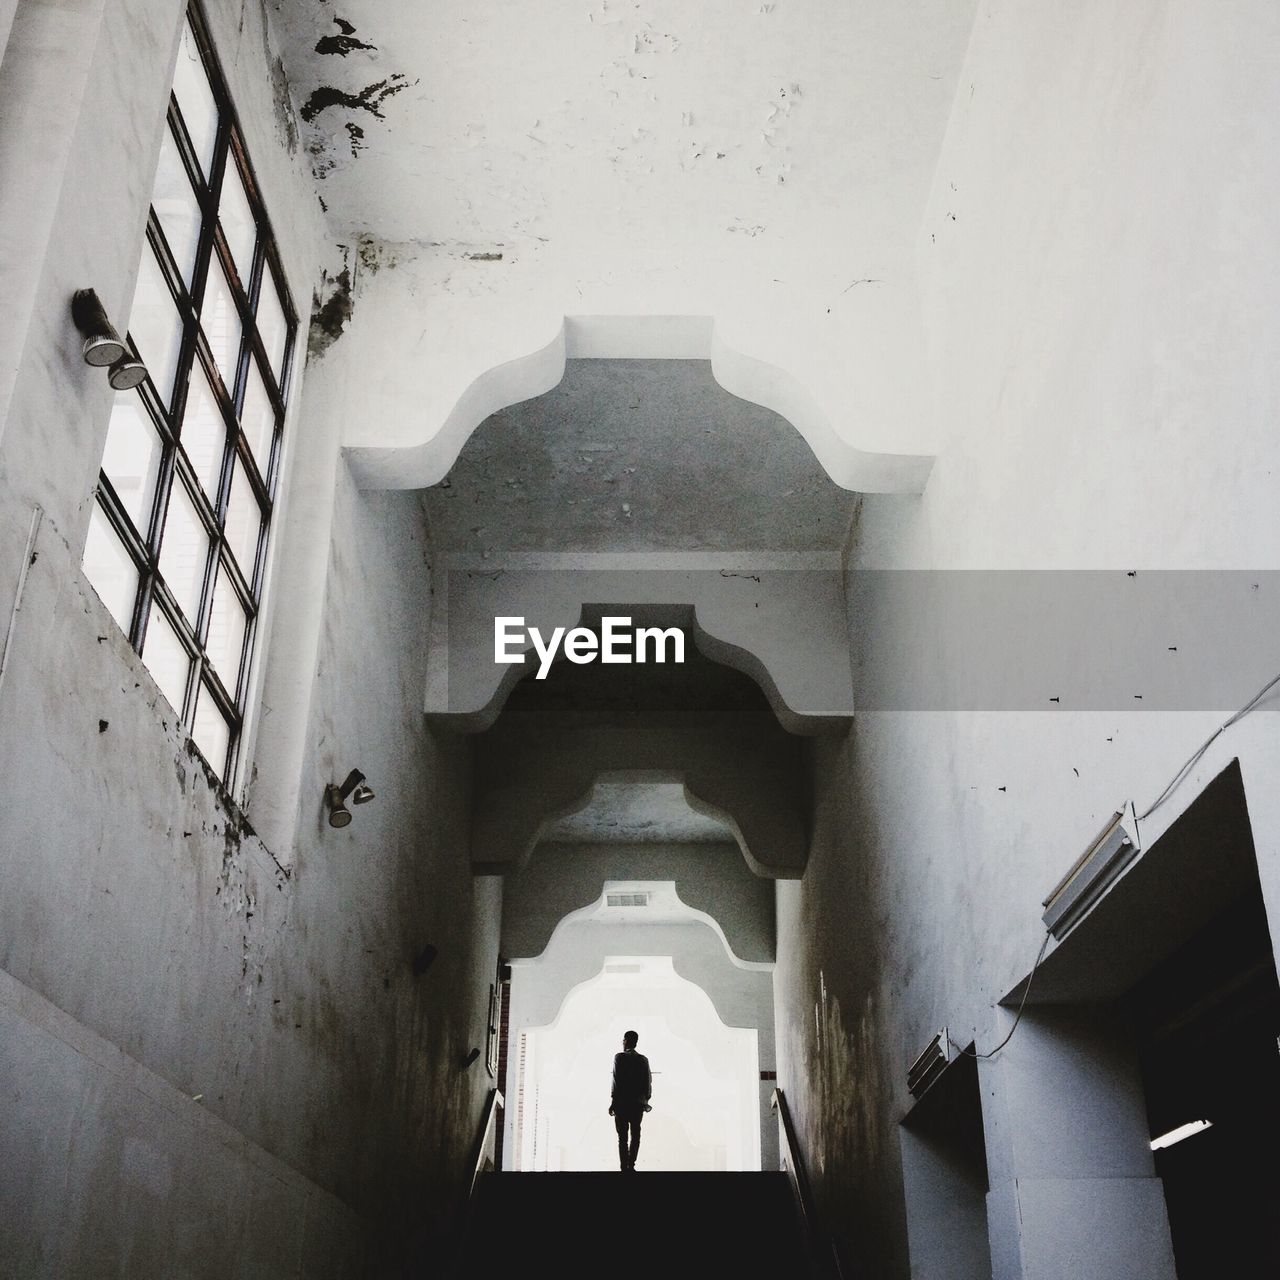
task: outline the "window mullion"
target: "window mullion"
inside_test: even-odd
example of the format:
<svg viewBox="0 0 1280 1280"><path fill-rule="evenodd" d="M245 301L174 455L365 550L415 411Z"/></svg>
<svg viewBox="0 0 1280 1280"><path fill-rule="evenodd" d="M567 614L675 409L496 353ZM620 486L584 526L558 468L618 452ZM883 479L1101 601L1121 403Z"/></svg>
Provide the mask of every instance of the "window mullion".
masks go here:
<svg viewBox="0 0 1280 1280"><path fill-rule="evenodd" d="M146 351L133 350L156 371L136 390L139 400L121 419L109 465L123 487L118 493L103 465L95 501L95 558L113 615L123 619L137 570L129 637L169 701L178 699L180 720L229 787L239 758L280 462L288 376L296 350L298 324L259 191L223 77L198 8L190 5L163 125L166 131L147 226L139 305L129 319ZM236 167L229 187L227 165Z"/></svg>

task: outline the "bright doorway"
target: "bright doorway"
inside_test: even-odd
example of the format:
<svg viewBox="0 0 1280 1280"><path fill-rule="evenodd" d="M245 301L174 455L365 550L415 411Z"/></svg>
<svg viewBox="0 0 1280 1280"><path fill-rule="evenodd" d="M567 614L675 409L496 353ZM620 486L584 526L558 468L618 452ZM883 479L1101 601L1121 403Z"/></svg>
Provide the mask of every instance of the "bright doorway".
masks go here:
<svg viewBox="0 0 1280 1280"><path fill-rule="evenodd" d="M615 1170L618 1166L616 1132L608 1112L612 1062L627 1029L639 1032L639 1050L649 1058L654 1077L652 1111L644 1119L639 1171L760 1169L759 1064L757 1030L725 1026L706 992L676 973L671 956L609 956L597 976L571 990L553 1024L518 1031L510 1048L513 1074L508 1104L516 1106L512 1169L528 1171Z"/></svg>

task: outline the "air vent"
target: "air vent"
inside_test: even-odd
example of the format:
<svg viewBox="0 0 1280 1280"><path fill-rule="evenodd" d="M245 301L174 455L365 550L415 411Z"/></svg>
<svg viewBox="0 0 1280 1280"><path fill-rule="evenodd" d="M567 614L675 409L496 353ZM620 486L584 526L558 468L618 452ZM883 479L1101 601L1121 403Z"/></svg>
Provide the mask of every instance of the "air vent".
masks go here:
<svg viewBox="0 0 1280 1280"><path fill-rule="evenodd" d="M649 905L651 895L647 892L634 892L632 893L607 893L606 898L606 906L611 907L645 907Z"/></svg>

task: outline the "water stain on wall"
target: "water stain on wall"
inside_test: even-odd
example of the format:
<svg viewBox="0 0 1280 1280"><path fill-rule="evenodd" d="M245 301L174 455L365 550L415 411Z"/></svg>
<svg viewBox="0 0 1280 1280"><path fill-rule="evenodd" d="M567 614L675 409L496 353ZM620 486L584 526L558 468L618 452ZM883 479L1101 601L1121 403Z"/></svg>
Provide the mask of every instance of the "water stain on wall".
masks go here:
<svg viewBox="0 0 1280 1280"><path fill-rule="evenodd" d="M308 337L308 354L312 357L321 357L342 334L353 313L352 278L350 268L345 266L334 278L323 273L320 285L313 294L313 304Z"/></svg>

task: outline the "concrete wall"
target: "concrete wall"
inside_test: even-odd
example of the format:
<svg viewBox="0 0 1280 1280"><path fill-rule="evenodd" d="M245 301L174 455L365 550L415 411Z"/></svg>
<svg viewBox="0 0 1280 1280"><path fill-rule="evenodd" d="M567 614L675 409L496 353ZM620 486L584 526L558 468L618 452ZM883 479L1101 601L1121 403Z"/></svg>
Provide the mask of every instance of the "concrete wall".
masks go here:
<svg viewBox="0 0 1280 1280"><path fill-rule="evenodd" d="M104 375L83 365L67 308L73 289L93 284L121 328L136 271L182 6L170 0L108 0L94 9L22 3L0 66L0 97L35 129L6 129L0 161L4 293L14 316L4 335L0 475L0 628L14 619L0 694L0 766L15 804L0 836L0 964L5 976L3 1258L25 1275L142 1275L156 1258L182 1257L188 1274L331 1274L369 1265L370 1227L385 1251L444 1224L454 1203L488 1082L458 1066L483 1033L497 945L500 890L471 876L466 857L466 750L428 731L420 714L431 585L424 511L412 496L362 499L342 469L322 381L294 380L272 581L310 583L307 609L286 591L268 603L258 657L268 687L251 753L249 798L228 796L187 743L168 705L78 568L111 402ZM205 6L283 258L289 288L304 317L329 246L262 9L218 0ZM324 824L322 786L360 764L379 794L344 832ZM427 941L440 949L433 969L415 979L410 961ZM24 567L34 515L38 538ZM282 1214L306 1213L283 1232Z"/></svg>
<svg viewBox="0 0 1280 1280"><path fill-rule="evenodd" d="M249 1276L367 1275L369 1247L365 1226L348 1206L267 1153L205 1107L203 1095L187 1095L6 974L0 972L0 1063L6 1118L0 1141L5 1177L0 1185L0 1254L6 1275L192 1275ZM81 1174L90 1161L110 1183L110 1195Z"/></svg>
<svg viewBox="0 0 1280 1280"><path fill-rule="evenodd" d="M737 847L729 844L630 844L590 845L541 843L535 850L528 866L503 884L502 954L512 958L537 957L548 947L555 928L566 915L597 902L607 880L673 880L681 902L714 918L734 956L743 961L772 962L775 958L775 930L773 892L768 882L749 872Z"/></svg>
<svg viewBox="0 0 1280 1280"><path fill-rule="evenodd" d="M1153 0L1133 5L984 4L980 9L918 245L933 392L942 432L935 469L922 499L865 498L852 568L1157 570L1276 567L1280 545L1275 513L1279 394L1269 356L1279 336L1277 263L1268 232L1280 171L1263 125L1280 107L1266 52L1280 37L1274 8L1259 2L1214 15L1193 4ZM779 1081L793 1103L818 1191L852 1258L877 1277L907 1275L896 1122L907 1109L906 1067L944 1023L958 1042L990 1050L1008 1027L991 1008L1030 968L1042 935L1039 904L1114 809L1131 796L1143 810L1234 706L1192 701L1201 711L1074 710L1045 702L1015 710L863 712L844 745L817 753L818 829L804 882L778 884ZM1272 781L1279 760L1273 703L1228 731L1142 829L1148 845L1235 754L1240 758L1273 936L1280 937L1280 839ZM1014 1228L991 1219L998 1274L1072 1274L1072 1240L1058 1237L1059 1271L1029 1269ZM1109 1223L1077 1213L1076 1229L1139 1233L1149 1226L1146 1209ZM1052 1228L1024 1217L1023 1231L1063 1230L1069 1216L1056 1212ZM1060 1107L1085 1096L1074 1084Z"/></svg>
<svg viewBox="0 0 1280 1280"><path fill-rule="evenodd" d="M181 8L174 0L1 4L0 289L13 316L0 339L0 627L18 609L0 691L0 769L10 799L0 840L0 965L10 979L6 1040L48 1057L48 1078L33 1078L27 1050L4 1057L7 1149L0 1202L35 1274L75 1274L59 1244L121 1222L84 1272L125 1274L188 1221L164 1189L164 1159L129 1145L149 1107L118 1086L130 1072L170 1109L198 1094L210 1124L165 1121L165 1158L182 1145L256 1189L275 1179L295 1204L345 1203L336 1231L358 1249L358 1216L400 1229L420 1205L443 1214L487 1081L456 1067L482 1035L500 892L466 866L466 754L420 720L431 587L426 521L413 497L361 497L338 446L414 448L431 439L488 369L554 345L565 313L717 317L721 343L800 379L831 442L938 457L923 496L865 498L850 569L1273 569L1280 566L1275 504L1279 266L1271 247L1280 166L1270 135L1280 96L1268 55L1280 38L1274 6L1246 0L1225 15L1185 0L981 5L960 74L953 72L973 6L933 5L928 38L898 27L890 56L852 77L862 32L834 10L766 10L743 40L780 58L751 64L750 89L821 83L773 132L769 236L728 228L709 253L703 232L725 225L713 182L698 186L691 219L674 218L641 146L592 135L592 166L622 166L618 198L635 216L617 224L569 191L549 250L532 228L496 271L462 241L332 252L261 8L216 0L207 9L298 305L346 266L356 319L296 384L246 814L210 780L78 568L110 406L104 377L82 365L66 311L72 290L92 283L118 320L131 296ZM864 712L844 741L815 743L815 831L804 880L778 884L777 1061L823 1207L868 1274L907 1273L897 1120L906 1108L905 1067L941 1024L989 1049L1008 1025L992 1005L1027 972L1040 941L1040 900L1122 799L1150 802L1231 705L1192 711L1076 710ZM1143 828L1148 845L1230 757L1240 756L1266 902L1280 921L1280 809L1274 715L1263 710L1229 730ZM870 100L887 122L923 95L905 167L877 129L855 139L859 164L832 165L849 114ZM322 786L358 763L379 794L344 833L323 825ZM679 76L652 110L625 63L600 82L651 123L680 96ZM57 1167L74 1190L58 1217L19 1171ZM243 1218L245 1264L281 1258L273 1222ZM1012 1276L1030 1255L994 1215L991 1256ZM74 1107L65 1156L44 1154L42 1116ZM776 179L791 161L823 178L800 203ZM122 1160L151 1198L117 1218ZM913 257L884 228L914 224L933 172ZM408 960L428 941L440 958L415 981ZM808 106L821 106L821 126L790 150ZM883 619L855 617L853 646ZM664 180L694 190L663 154ZM22 548L40 514L34 561ZM578 126L556 120L557 146Z"/></svg>

